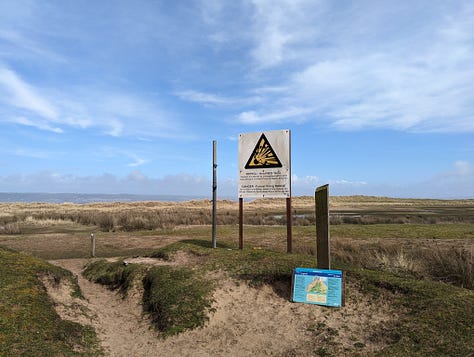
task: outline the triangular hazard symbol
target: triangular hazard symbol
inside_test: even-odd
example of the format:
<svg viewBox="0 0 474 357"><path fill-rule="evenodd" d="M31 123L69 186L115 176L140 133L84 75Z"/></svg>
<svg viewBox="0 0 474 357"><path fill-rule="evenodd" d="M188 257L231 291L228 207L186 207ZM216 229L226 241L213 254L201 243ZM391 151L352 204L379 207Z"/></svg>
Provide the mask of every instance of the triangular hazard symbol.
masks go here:
<svg viewBox="0 0 474 357"><path fill-rule="evenodd" d="M245 169L272 168L277 168L282 167L281 163L263 132L255 147L250 157L245 166Z"/></svg>

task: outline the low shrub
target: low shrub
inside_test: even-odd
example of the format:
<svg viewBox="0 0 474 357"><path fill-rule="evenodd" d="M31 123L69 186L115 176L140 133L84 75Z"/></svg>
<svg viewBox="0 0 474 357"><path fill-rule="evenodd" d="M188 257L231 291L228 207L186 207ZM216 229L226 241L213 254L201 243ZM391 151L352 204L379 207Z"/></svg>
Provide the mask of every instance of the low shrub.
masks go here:
<svg viewBox="0 0 474 357"><path fill-rule="evenodd" d="M19 224L15 222L13 223L8 223L3 226L0 226L0 234L12 235L17 234L21 234L21 230Z"/></svg>
<svg viewBox="0 0 474 357"><path fill-rule="evenodd" d="M435 279L452 283L459 286L469 289L474 289L474 272L473 267L474 259L472 249L469 251L466 249L453 248L449 249L443 249L438 248L424 252L422 259L424 262L424 269L429 275Z"/></svg>
<svg viewBox="0 0 474 357"><path fill-rule="evenodd" d="M88 326L83 326L75 322L63 320L57 314L44 286L38 276L51 275L55 281L68 280L75 286L73 293L76 297L80 295L79 287L75 283L71 273L39 259L12 251L0 248L0 260L2 264L0 271L0 356L74 356L78 355L91 356L97 356L102 354L96 335L92 327Z"/></svg>
<svg viewBox="0 0 474 357"><path fill-rule="evenodd" d="M332 254L334 261L342 263L346 263L362 268L382 270L394 273L407 273L416 276L423 276L435 280L440 280L461 287L469 289L474 289L474 271L473 269L474 257L472 252L465 248L459 248L443 249L436 246L431 249L425 249L413 248L410 250L405 250L401 247L397 245L368 245L370 244L359 245L349 242L341 242L335 241L332 246Z"/></svg>
<svg viewBox="0 0 474 357"><path fill-rule="evenodd" d="M189 329L203 326L208 319L208 314L212 309L212 300L211 295L213 288L213 284L187 268L180 268L165 266L154 267L147 269L145 265L135 264L127 264L122 261L114 262L109 262L105 260L99 260L89 264L83 273L86 278L94 282L105 285L112 289L118 289L125 295L133 285L143 282L143 308L150 316L152 322L161 333L165 336L173 335Z"/></svg>
<svg viewBox="0 0 474 357"><path fill-rule="evenodd" d="M143 275L145 270L143 266L138 264L128 264L123 261L113 262L109 262L104 259L88 264L83 274L88 279L96 283L108 286L111 289L119 289L125 296L129 290Z"/></svg>
<svg viewBox="0 0 474 357"><path fill-rule="evenodd" d="M201 278L196 278L193 272L186 268L173 268L168 266L152 267L147 273L143 279L144 291L143 302L144 306L144 310L150 314L152 321L158 330L162 332L164 336L177 334L186 330L203 326L208 319L208 312L212 310L212 301L211 297L212 287L212 283Z"/></svg>
<svg viewBox="0 0 474 357"><path fill-rule="evenodd" d="M99 214L98 214L96 219L96 223L100 228L101 230L106 232L111 231L114 229L115 225L115 221L113 215L106 213L101 213Z"/></svg>

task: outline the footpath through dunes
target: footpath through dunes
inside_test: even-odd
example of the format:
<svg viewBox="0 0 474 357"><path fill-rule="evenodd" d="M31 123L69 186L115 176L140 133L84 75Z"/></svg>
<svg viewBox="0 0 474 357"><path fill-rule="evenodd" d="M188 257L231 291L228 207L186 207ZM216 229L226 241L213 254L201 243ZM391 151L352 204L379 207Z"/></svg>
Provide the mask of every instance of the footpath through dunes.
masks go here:
<svg viewBox="0 0 474 357"><path fill-rule="evenodd" d="M275 355L301 356L318 355L331 352L337 355L357 352L365 354L381 350L386 345L390 343L384 335L391 324L396 321L402 312L394 310L390 305L390 301L381 299L368 301L359 291L357 286L351 286L344 309L333 309L310 305L290 303L288 286L279 287L264 285L258 288L249 287L246 283L233 281L219 272L219 282L214 294L214 312L206 326L163 339L151 326L147 316L143 314L141 302L142 297L140 289L131 290L125 299L118 293L84 279L80 273L89 259L63 259L49 262L69 270L76 276L85 300L71 298L69 286L54 286L53 282L44 281L45 285L62 318L94 326L107 356L159 356L178 355L182 356ZM137 258L133 262L143 264L165 264L161 259ZM187 264L186 256L182 255L172 264Z"/></svg>

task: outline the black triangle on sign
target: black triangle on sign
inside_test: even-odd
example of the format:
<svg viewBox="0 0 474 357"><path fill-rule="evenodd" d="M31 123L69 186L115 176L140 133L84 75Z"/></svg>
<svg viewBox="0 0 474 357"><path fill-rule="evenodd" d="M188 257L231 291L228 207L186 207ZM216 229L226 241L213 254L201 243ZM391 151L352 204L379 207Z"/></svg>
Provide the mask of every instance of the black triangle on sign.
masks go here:
<svg viewBox="0 0 474 357"><path fill-rule="evenodd" d="M245 169L275 168L279 168L283 166L270 144L264 133L262 133L250 157L245 166Z"/></svg>

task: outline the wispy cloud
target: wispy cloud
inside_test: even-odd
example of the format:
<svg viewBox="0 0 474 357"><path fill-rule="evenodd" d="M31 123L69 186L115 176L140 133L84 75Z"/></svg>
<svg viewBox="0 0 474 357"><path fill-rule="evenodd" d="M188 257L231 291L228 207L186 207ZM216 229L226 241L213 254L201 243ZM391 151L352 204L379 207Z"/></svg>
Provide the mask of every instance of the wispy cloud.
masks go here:
<svg viewBox="0 0 474 357"><path fill-rule="evenodd" d="M10 154L21 157L24 157L38 159L47 159L55 155L56 154L52 152L48 152L40 149L24 148L18 148L11 150L7 150L7 153Z"/></svg>
<svg viewBox="0 0 474 357"><path fill-rule="evenodd" d="M0 67L0 85L2 86L4 94L3 97L3 101L18 108L24 109L47 119L54 120L58 115L56 108L48 100L44 98L38 93L39 91L20 78L16 73L9 69L4 67Z"/></svg>
<svg viewBox="0 0 474 357"><path fill-rule="evenodd" d="M252 51L252 55L259 69L265 69L274 67L292 61L302 61L301 55L304 51L304 42L310 40L315 28L315 22L311 23L322 7L322 2L318 2L302 0L295 1L291 0L279 1L277 6L274 1L264 0L251 0L254 8L253 23L253 34L254 47Z"/></svg>
<svg viewBox="0 0 474 357"><path fill-rule="evenodd" d="M131 157L133 160L133 162L129 163L128 166L132 167L136 167L141 166L150 161L139 157L136 155L132 155Z"/></svg>
<svg viewBox="0 0 474 357"><path fill-rule="evenodd" d="M305 115L315 112L313 108L284 107L282 110L263 113L258 113L254 111L243 112L238 115L238 119L241 123L248 124L255 124L272 122L273 123L285 122L286 121L291 120L295 122L299 122L305 120Z"/></svg>
<svg viewBox="0 0 474 357"><path fill-rule="evenodd" d="M41 89L29 83L12 70L0 66L0 91L3 95L0 99L5 111L11 107L10 115L4 114L1 120L56 133L63 133L65 128L84 129L94 128L100 130L103 134L117 137L122 136L140 135L161 137L178 136L180 125L175 115L160 108L148 98L138 96L134 93L112 91L105 89L101 90L71 87L62 92L55 89Z"/></svg>
<svg viewBox="0 0 474 357"><path fill-rule="evenodd" d="M97 157L102 160L106 159L122 159L124 165L131 167L136 167L141 166L150 162L150 159L144 158L142 153L133 151L132 149L128 149L106 146L101 146L96 152Z"/></svg>
<svg viewBox="0 0 474 357"><path fill-rule="evenodd" d="M192 90L186 90L184 91L176 92L176 95L181 99L202 104L221 105L225 105L237 103L238 99L229 98L227 97L209 93L205 93Z"/></svg>
<svg viewBox="0 0 474 357"><path fill-rule="evenodd" d="M40 119L29 119L22 117L17 117L9 120L10 122L22 125L27 126L33 127L38 129L53 132L59 134L63 133L63 130L61 128L52 126L48 123Z"/></svg>
<svg viewBox="0 0 474 357"><path fill-rule="evenodd" d="M285 59L291 58L295 68L288 77L281 77L277 88L286 88L284 92L268 93L263 97L262 104L235 116L242 123L266 123L279 122L324 121L339 129L387 128L406 131L429 131L452 132L474 131L474 61L474 20L474 6L468 5L449 15L424 20L420 18L417 23L406 24L413 27L391 39L389 25L385 30L383 20L389 14L376 6L372 16L378 16L382 21L376 22L369 19L364 26L354 27L350 16L355 14L347 11L338 12L326 2L319 2L313 15L302 15L302 11L308 10L309 3L303 1L276 7L265 1L255 1L256 14L262 14L263 18L255 18L256 26L262 26L261 40L255 43L254 54L262 72L270 67L285 66ZM331 16L335 18L333 28L329 27L327 33L318 32L318 23L327 23L325 17L330 15L325 10L331 10ZM387 39L382 47L367 36L368 32L385 35ZM289 25L290 13L307 20L298 23L299 31ZM392 6L392 16L398 12L402 15L406 8ZM308 18L313 18L314 24L307 23ZM288 16L283 15L285 9Z"/></svg>
<svg viewBox="0 0 474 357"><path fill-rule="evenodd" d="M21 33L17 31L2 29L0 25L0 38L3 42L3 45L0 45L0 53L4 55L2 57L12 60L18 59L33 58L37 60L40 59L44 61L48 61L62 64L67 63L67 60L62 56L43 45L40 44L31 39L26 37Z"/></svg>

